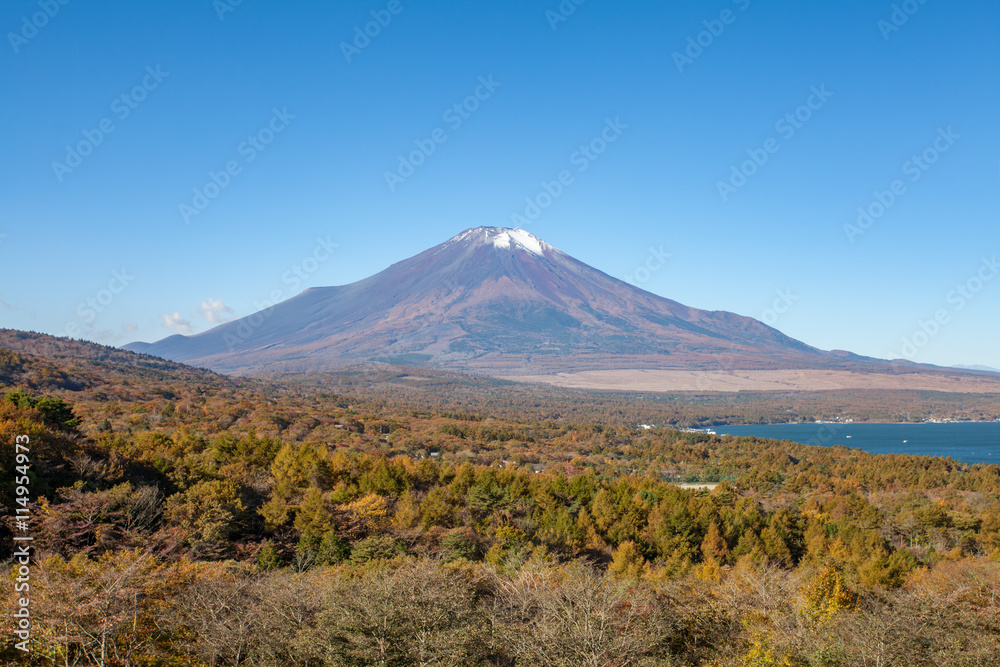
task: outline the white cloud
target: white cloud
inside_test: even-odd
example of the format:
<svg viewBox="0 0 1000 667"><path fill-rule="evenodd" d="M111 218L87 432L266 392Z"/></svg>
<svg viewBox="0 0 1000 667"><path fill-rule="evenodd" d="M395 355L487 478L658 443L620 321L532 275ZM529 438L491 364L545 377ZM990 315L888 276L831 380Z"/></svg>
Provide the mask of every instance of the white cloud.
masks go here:
<svg viewBox="0 0 1000 667"><path fill-rule="evenodd" d="M177 311L173 314L165 313L162 316L164 326L178 333L186 335L190 335L192 331L190 322L182 317Z"/></svg>
<svg viewBox="0 0 1000 667"><path fill-rule="evenodd" d="M126 322L121 327L123 333L130 333L135 331L138 329L138 325L136 323Z"/></svg>
<svg viewBox="0 0 1000 667"><path fill-rule="evenodd" d="M0 309L9 310L13 309L12 308L9 304L0 299Z"/></svg>
<svg viewBox="0 0 1000 667"><path fill-rule="evenodd" d="M210 298L203 299L201 306L198 310L198 313L211 324L220 324L230 321L234 317L226 316L234 312L232 308L226 305L220 299L214 299Z"/></svg>

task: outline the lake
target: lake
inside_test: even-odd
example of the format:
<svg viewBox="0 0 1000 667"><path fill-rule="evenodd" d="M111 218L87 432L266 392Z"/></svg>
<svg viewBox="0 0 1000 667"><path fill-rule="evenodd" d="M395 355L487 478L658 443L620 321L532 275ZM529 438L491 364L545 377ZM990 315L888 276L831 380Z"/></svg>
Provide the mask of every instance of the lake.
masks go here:
<svg viewBox="0 0 1000 667"><path fill-rule="evenodd" d="M813 445L842 445L877 454L894 453L947 457L967 463L989 463L1000 464L1000 422L954 422L947 423L890 424L878 423L819 423L716 426L712 428L716 433L786 440Z"/></svg>

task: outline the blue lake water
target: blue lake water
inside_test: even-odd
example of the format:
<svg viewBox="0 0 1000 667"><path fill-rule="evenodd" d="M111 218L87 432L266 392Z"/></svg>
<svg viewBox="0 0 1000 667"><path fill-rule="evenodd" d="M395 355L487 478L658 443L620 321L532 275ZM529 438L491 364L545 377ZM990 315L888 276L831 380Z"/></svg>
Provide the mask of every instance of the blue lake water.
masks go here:
<svg viewBox="0 0 1000 667"><path fill-rule="evenodd" d="M947 457L967 463L987 463L1000 464L1000 422L956 422L950 423L890 424L854 423L813 423L793 424L716 426L711 428L719 434L744 435L792 441L812 445L842 445L877 454L894 453Z"/></svg>

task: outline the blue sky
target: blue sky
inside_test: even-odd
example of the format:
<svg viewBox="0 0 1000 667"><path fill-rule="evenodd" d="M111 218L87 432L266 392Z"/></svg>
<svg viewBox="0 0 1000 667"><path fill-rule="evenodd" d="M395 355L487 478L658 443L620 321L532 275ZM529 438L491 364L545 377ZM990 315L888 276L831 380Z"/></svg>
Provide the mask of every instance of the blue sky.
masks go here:
<svg viewBox="0 0 1000 667"><path fill-rule="evenodd" d="M166 3L9 0L0 5L0 76L4 114L0 187L0 325L117 344L204 329L311 286L352 283L475 225L519 225L600 270L686 304L755 316L812 345L930 363L1000 365L1000 270L993 264L1000 251L1000 7L986 0L810 3L713 2L437 2L418 0L340 2L203 0Z"/></svg>

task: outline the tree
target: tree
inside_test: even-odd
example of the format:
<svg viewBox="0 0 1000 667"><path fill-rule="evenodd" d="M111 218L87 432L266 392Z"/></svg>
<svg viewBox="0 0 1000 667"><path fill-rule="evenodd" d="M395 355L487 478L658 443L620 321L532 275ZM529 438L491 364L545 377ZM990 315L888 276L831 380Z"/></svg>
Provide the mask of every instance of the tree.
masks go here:
<svg viewBox="0 0 1000 667"><path fill-rule="evenodd" d="M771 558L787 567L792 567L792 557L791 552L784 538L779 530L773 526L768 526L761 534L760 538L764 552Z"/></svg>
<svg viewBox="0 0 1000 667"><path fill-rule="evenodd" d="M712 558L719 562L724 562L729 552L728 546L723 538L715 521L712 521L701 545L701 550L705 559Z"/></svg>
<svg viewBox="0 0 1000 667"><path fill-rule="evenodd" d="M38 398L22 389L16 389L6 395L6 401L22 409L36 409L42 416L43 422L50 427L68 430L74 429L79 423L79 419L74 416L72 406L59 397L49 396Z"/></svg>
<svg viewBox="0 0 1000 667"><path fill-rule="evenodd" d="M321 535L332 527L332 514L327 507L324 495L320 490L311 486L306 492L294 519L294 526L301 534L308 532Z"/></svg>
<svg viewBox="0 0 1000 667"><path fill-rule="evenodd" d="M347 504L344 508L350 518L352 532L360 534L372 534L380 531L388 525L390 517L388 501L382 496L370 493Z"/></svg>
<svg viewBox="0 0 1000 667"><path fill-rule="evenodd" d="M869 596L858 603L857 611L839 616L836 631L836 639L854 659L854 664L876 667L935 666L939 664L927 651L927 618L922 615L914 597L905 594L889 597Z"/></svg>
<svg viewBox="0 0 1000 667"><path fill-rule="evenodd" d="M445 562L466 561L473 560L479 552L479 548L475 534L469 528L457 528L451 530L441 539L440 544L441 555Z"/></svg>
<svg viewBox="0 0 1000 667"><path fill-rule="evenodd" d="M227 480L200 481L183 492L172 496L166 502L164 514L166 519L180 529L185 541L191 545L193 551L208 556L213 556L223 553L231 548L229 539L244 511L244 507L235 484Z"/></svg>
<svg viewBox="0 0 1000 667"><path fill-rule="evenodd" d="M167 638L160 628L160 611L168 592L164 570L151 556L137 550L103 554L94 561L81 554L67 561L57 556L47 558L38 567L33 582L32 611L40 626L35 635L40 644L40 653L54 662L69 664L81 659L99 667L134 664L152 656L156 647Z"/></svg>
<svg viewBox="0 0 1000 667"><path fill-rule="evenodd" d="M263 571L268 571L280 567L280 558L273 541L269 539L265 542L257 553L256 560L258 567Z"/></svg>
<svg viewBox="0 0 1000 667"><path fill-rule="evenodd" d="M609 573L618 578L636 580L641 579L648 571L648 564L636 544L630 540L622 543L614 553L613 560L609 567Z"/></svg>
<svg viewBox="0 0 1000 667"><path fill-rule="evenodd" d="M846 587L840 572L829 563L812 577L803 590L805 612L811 621L818 624L825 623L842 611L851 609L855 601L855 595Z"/></svg>
<svg viewBox="0 0 1000 667"><path fill-rule="evenodd" d="M251 587L252 608L251 612L252 632L247 651L247 664L262 667L319 667L309 642L316 615L320 610L325 586L320 574L315 570L298 575L286 569L273 571L255 580Z"/></svg>
<svg viewBox="0 0 1000 667"><path fill-rule="evenodd" d="M491 616L498 629L498 639L518 663L542 665L548 667L603 667L607 665L634 666L644 659L663 656L673 633L665 607L657 601L648 588L630 586L627 582L608 578L583 565L571 563L562 570L524 568L512 580L500 579L496 582L499 604L491 610Z"/></svg>
<svg viewBox="0 0 1000 667"><path fill-rule="evenodd" d="M397 569L376 570L361 578L336 581L325 600L309 642L315 654L329 664L422 665L446 664L450 665L473 664L483 650L480 616L474 604L474 588L466 582L460 571L449 571L430 561L406 563Z"/></svg>
<svg viewBox="0 0 1000 667"><path fill-rule="evenodd" d="M260 595L256 586L257 576L251 567L236 566L228 567L221 564L207 564L197 568L194 578L173 598L169 622L175 636L176 651L187 653L209 665L228 665L238 667L249 662L257 626L257 607Z"/></svg>
<svg viewBox="0 0 1000 667"><path fill-rule="evenodd" d="M296 445L285 444L278 450L270 470L275 481L274 496L286 500L297 496L300 491L310 485L321 489L329 487L329 464L320 454L318 446L309 444Z"/></svg>
<svg viewBox="0 0 1000 667"><path fill-rule="evenodd" d="M748 555L751 559L760 559L764 556L763 545L760 539L753 529L748 527L742 534L739 539L737 545L730 554L730 559L734 560Z"/></svg>
<svg viewBox="0 0 1000 667"><path fill-rule="evenodd" d="M559 507L545 511L541 516L536 533L536 538L551 548L557 549L567 554L575 554L582 544L582 540L573 517L567 507Z"/></svg>

